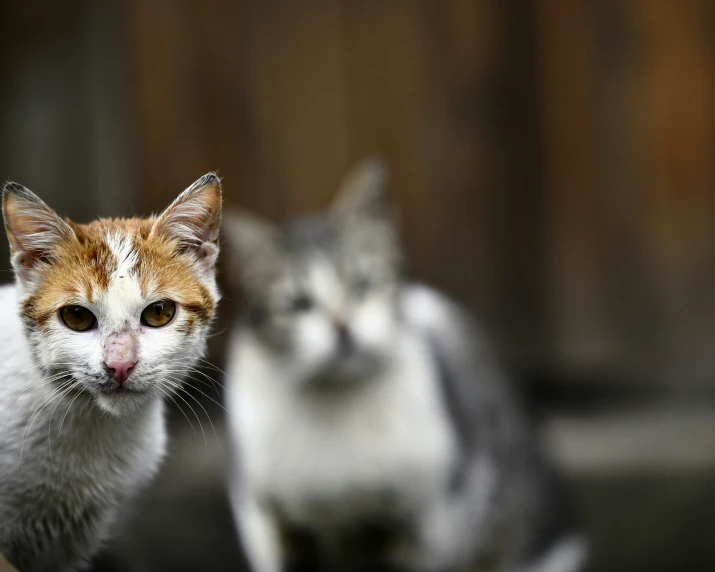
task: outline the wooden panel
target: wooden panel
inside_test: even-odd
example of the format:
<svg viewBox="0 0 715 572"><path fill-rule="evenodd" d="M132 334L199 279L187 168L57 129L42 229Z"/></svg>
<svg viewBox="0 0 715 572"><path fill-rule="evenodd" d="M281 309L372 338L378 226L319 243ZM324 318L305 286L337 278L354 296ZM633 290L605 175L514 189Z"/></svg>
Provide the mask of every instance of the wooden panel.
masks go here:
<svg viewBox="0 0 715 572"><path fill-rule="evenodd" d="M695 0L660 5L640 0L630 2L634 26L634 33L643 53L632 75L628 104L636 151L635 171L641 186L638 244L643 254L642 288L649 291L661 326L654 350L668 360L665 373L683 383L691 380L710 383L715 373L715 361L712 350L715 345L715 133L715 61L704 4Z"/></svg>
<svg viewBox="0 0 715 572"><path fill-rule="evenodd" d="M242 2L215 0L197 3L137 0L130 3L128 9L129 50L132 56L130 69L136 88L134 105L135 157L141 173L137 183L142 190L142 211L160 209L180 191L209 170L217 170L224 177L227 196L254 207L275 211L277 201L276 193L266 193L260 196L254 191L256 178L254 148L255 128L248 103L250 96L247 80L249 67L248 54L250 25L245 16L247 9Z"/></svg>
<svg viewBox="0 0 715 572"><path fill-rule="evenodd" d="M35 192L60 213L81 221L98 216L131 214L133 160L127 150L129 135L125 128L126 106L128 99L124 69L125 44L122 37L124 29L121 25L122 7L119 3L97 3L78 0L68 2L31 0L23 3L0 3L0 182L10 179L23 184ZM9 255L6 238L0 238L0 270L9 270ZM10 272L2 272L0 282L10 281Z"/></svg>
<svg viewBox="0 0 715 572"><path fill-rule="evenodd" d="M562 367L609 369L612 374L674 384L709 383L715 371L711 348L715 343L713 218L715 214L714 172L715 100L713 45L709 38L705 4L698 2L661 3L635 0L627 3L539 2L536 21L544 139L543 152L547 195L549 312L555 326L553 362Z"/></svg>
<svg viewBox="0 0 715 572"><path fill-rule="evenodd" d="M538 265L541 257L540 222L533 209L539 203L539 185L536 174L535 107L513 105L534 86L529 69L529 20L517 20L523 6L493 1L423 2L371 2L348 2L345 13L346 72L350 157L376 152L385 155L393 169L395 187L403 217L405 237L416 275L444 288L480 311L493 329L502 326L497 336L517 354L543 338L529 334L540 327ZM518 32L512 36L507 31L513 24Z"/></svg>
<svg viewBox="0 0 715 572"><path fill-rule="evenodd" d="M424 107L425 87L423 22L424 2L382 2L370 0L366 2L344 2L344 27L346 90L350 160L355 161L366 155L378 154L385 158L392 170L393 184L403 220L406 239L414 255L413 262L419 267L420 257L427 255L424 238L432 235L429 219L418 229L411 228L416 216L414 198L423 193L425 188L424 139L420 122Z"/></svg>
<svg viewBox="0 0 715 572"><path fill-rule="evenodd" d="M594 74L594 48L589 7L587 2L562 2L556 0L537 3L535 20L541 93L544 173L546 189L546 219L549 255L547 284L549 311L554 330L554 348L560 359L594 362L605 360L613 349L607 347L611 333L603 293L604 262L601 238L604 224L597 180L597 123Z"/></svg>
<svg viewBox="0 0 715 572"><path fill-rule="evenodd" d="M144 196L141 210L158 208L207 169L221 168L229 204L242 204L274 218L326 205L346 169L363 156L377 152L389 161L415 275L441 287L477 309L510 357L528 368L610 372L645 379L682 377L683 369L705 381L715 370L709 349L715 341L713 143L715 135L713 9L698 0L664 4L645 0L580 2L507 0L288 1L175 3L133 1L128 9L133 76L136 80L135 149Z"/></svg>
<svg viewBox="0 0 715 572"><path fill-rule="evenodd" d="M279 193L282 201L282 215L323 207L335 191L346 164L346 144L340 3L327 0L314 0L298 3L274 0L253 4L250 13L250 44L248 48L251 60L249 113L253 119L256 132L255 152L257 174L256 191L261 193L273 190Z"/></svg>

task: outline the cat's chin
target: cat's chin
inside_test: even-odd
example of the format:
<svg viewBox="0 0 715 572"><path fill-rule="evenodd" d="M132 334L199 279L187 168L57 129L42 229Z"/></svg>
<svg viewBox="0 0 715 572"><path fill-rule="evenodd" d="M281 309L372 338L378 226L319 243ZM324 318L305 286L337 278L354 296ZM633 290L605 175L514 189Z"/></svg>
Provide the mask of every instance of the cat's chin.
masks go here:
<svg viewBox="0 0 715 572"><path fill-rule="evenodd" d="M120 387L109 391L101 391L95 395L96 402L99 408L108 413L117 416L125 416L139 410L146 404L152 400L151 394L147 391L140 391Z"/></svg>

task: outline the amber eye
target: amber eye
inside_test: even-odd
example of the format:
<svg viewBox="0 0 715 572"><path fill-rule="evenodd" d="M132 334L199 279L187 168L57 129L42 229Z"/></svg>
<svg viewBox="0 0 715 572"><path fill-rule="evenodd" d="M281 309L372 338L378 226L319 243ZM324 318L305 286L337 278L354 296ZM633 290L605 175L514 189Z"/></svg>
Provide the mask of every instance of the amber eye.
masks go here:
<svg viewBox="0 0 715 572"><path fill-rule="evenodd" d="M173 317L176 311L176 306L174 302L169 300L160 300L162 301L155 302L146 307L141 314L141 323L150 327L161 327L167 325Z"/></svg>
<svg viewBox="0 0 715 572"><path fill-rule="evenodd" d="M83 332L92 329L95 325L97 320L93 313L89 310L79 305L70 305L61 308L60 312L60 316L64 324L69 328L75 331Z"/></svg>

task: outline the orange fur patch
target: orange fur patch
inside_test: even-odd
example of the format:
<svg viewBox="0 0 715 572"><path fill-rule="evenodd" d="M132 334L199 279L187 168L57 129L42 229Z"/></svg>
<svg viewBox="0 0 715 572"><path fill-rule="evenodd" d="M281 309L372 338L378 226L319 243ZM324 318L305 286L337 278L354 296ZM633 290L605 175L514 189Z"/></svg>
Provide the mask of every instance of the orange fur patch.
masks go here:
<svg viewBox="0 0 715 572"><path fill-rule="evenodd" d="M118 234L130 241L139 255L137 265L133 270L137 275L144 295L155 294L160 297L172 299L185 309L193 319L205 324L211 320L215 312L216 302L206 287L200 282L192 268L193 260L191 254L177 252L177 242L151 232L157 218L133 218L129 219L102 219L86 224L77 224L67 220L77 236L63 240L52 249L50 263L39 268L39 286L23 305L22 312L24 317L41 326L47 323L62 306L81 302L83 298L91 303L96 293L107 290L112 274L117 268L117 261L105 239L110 234Z"/></svg>

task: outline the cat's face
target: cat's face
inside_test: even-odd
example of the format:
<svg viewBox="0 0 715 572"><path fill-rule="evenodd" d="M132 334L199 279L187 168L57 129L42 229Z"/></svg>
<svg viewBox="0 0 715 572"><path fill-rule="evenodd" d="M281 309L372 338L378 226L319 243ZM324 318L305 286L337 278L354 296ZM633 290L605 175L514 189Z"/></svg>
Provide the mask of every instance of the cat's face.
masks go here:
<svg viewBox="0 0 715 572"><path fill-rule="evenodd" d="M85 225L62 219L34 194L19 185L7 183L3 197L3 210L21 304L19 310L36 363L58 388L90 393L101 408L115 414L124 414L147 400L172 392L204 350L206 336L219 296L214 277L221 207L220 183L214 175L206 175L184 192L160 216L144 219L101 219Z"/></svg>
<svg viewBox="0 0 715 572"><path fill-rule="evenodd" d="M328 212L296 220L281 228L255 218L231 213L226 219L226 230L238 263L235 275L239 276L249 307L249 325L263 341L274 349L279 359L286 359L299 379L344 382L372 377L389 359L399 321L397 298L400 286L401 255L386 195L384 170L377 163L365 163L347 179L337 201Z"/></svg>

